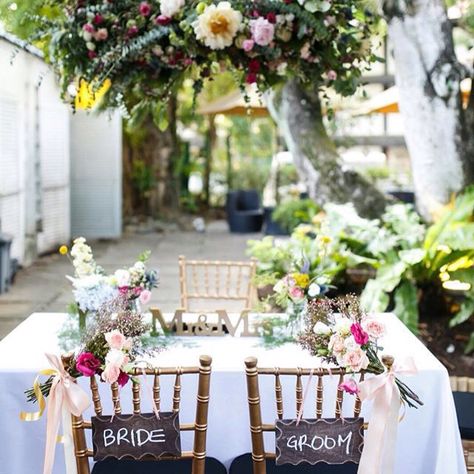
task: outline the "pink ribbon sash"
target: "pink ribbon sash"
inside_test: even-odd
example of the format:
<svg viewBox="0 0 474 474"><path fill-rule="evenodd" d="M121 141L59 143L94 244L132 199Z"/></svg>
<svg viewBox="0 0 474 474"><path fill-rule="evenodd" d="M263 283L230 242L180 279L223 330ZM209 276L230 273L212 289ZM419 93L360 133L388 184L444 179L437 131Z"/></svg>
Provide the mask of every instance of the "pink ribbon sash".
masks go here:
<svg viewBox="0 0 474 474"><path fill-rule="evenodd" d="M414 374L418 371L412 358L407 358L402 365L395 363L390 370L364 381L359 384L359 397L362 401L367 400L373 400L373 404L371 418L364 442L364 447L358 469L358 474L393 474L395 458L399 408L401 404L400 393L395 381L396 374Z"/></svg>
<svg viewBox="0 0 474 474"><path fill-rule="evenodd" d="M45 456L43 474L51 474L54 461L56 442L63 405L68 412L75 416L79 416L89 407L90 403L89 398L83 390L65 370L59 357L51 354L46 354L47 359L51 365L56 371L48 398L47 425Z"/></svg>

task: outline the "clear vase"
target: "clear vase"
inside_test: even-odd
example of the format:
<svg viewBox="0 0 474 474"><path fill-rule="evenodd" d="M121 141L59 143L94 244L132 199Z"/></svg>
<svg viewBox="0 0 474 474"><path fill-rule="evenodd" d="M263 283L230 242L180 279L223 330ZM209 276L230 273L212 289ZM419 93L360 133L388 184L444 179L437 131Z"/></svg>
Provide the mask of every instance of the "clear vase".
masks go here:
<svg viewBox="0 0 474 474"><path fill-rule="evenodd" d="M288 331L288 335L296 339L299 334L303 332L305 319L307 308L306 301L298 303L292 302L288 305L287 311L288 319L288 325L287 327Z"/></svg>

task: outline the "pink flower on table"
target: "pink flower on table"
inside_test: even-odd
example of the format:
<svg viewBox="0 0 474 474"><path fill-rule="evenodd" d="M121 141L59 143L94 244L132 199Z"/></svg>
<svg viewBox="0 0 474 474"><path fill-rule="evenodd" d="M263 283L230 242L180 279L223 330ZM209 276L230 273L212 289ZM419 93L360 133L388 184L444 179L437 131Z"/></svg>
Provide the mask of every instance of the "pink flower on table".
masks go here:
<svg viewBox="0 0 474 474"><path fill-rule="evenodd" d="M108 37L108 30L105 28L99 28L95 34L94 35L95 40L98 41L103 41L107 39Z"/></svg>
<svg viewBox="0 0 474 474"><path fill-rule="evenodd" d="M151 299L151 291L144 289L141 293L139 297L139 300L141 304L145 305L149 303Z"/></svg>
<svg viewBox="0 0 474 474"><path fill-rule="evenodd" d="M245 39L242 44L242 48L247 52L251 51L253 48L255 43L254 40L250 39Z"/></svg>
<svg viewBox="0 0 474 474"><path fill-rule="evenodd" d="M338 386L339 389L344 391L347 393L354 395L358 393L359 391L357 383L354 379L350 379L345 381Z"/></svg>
<svg viewBox="0 0 474 474"><path fill-rule="evenodd" d="M90 377L96 374L98 369L100 368L101 364L100 360L95 357L92 353L88 352L83 352L77 357L76 362L76 368L81 374L85 376Z"/></svg>
<svg viewBox="0 0 474 474"><path fill-rule="evenodd" d="M119 351L121 351L127 341L127 338L118 330L114 330L104 334L106 340L108 344L111 349L115 349Z"/></svg>
<svg viewBox="0 0 474 474"><path fill-rule="evenodd" d="M369 363L369 360L366 354L362 349L358 348L359 349L352 350L345 353L342 359L343 365L354 372L358 372L361 370L366 369Z"/></svg>
<svg viewBox="0 0 474 474"><path fill-rule="evenodd" d="M292 299L296 299L296 300L305 298L304 297L304 292L301 288L297 287L293 287L289 289L289 294Z"/></svg>
<svg viewBox="0 0 474 474"><path fill-rule="evenodd" d="M374 318L368 317L363 320L361 324L363 328L371 338L376 339L384 335L385 330L385 325L378 320Z"/></svg>
<svg viewBox="0 0 474 474"><path fill-rule="evenodd" d="M358 323L353 323L355 324L352 324L350 329L356 343L362 346L363 345L367 344L369 340L369 335L363 330L362 326Z"/></svg>
<svg viewBox="0 0 474 474"><path fill-rule="evenodd" d="M145 1L144 1L140 3L139 8L139 14L145 17L149 16L151 12L151 7L149 3Z"/></svg>
<svg viewBox="0 0 474 474"><path fill-rule="evenodd" d="M261 46L267 46L273 41L274 37L275 28L273 24L269 21L263 17L259 17L258 19L250 21L250 27L252 34L255 43Z"/></svg>
<svg viewBox="0 0 474 474"><path fill-rule="evenodd" d="M107 364L102 374L102 380L110 384L117 382L121 372L120 368L113 364Z"/></svg>

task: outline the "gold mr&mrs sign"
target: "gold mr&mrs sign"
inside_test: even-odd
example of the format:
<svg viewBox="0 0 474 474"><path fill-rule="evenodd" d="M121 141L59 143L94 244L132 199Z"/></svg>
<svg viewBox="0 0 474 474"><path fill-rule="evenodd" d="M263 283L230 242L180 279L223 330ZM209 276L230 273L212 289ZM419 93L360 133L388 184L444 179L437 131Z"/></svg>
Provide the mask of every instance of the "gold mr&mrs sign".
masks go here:
<svg viewBox="0 0 474 474"><path fill-rule="evenodd" d="M157 308L150 308L153 319L153 333L157 333L157 320L165 334L174 333L179 336L224 336L226 335L244 337L255 337L259 336L258 328L250 324L249 317L249 311L245 310L238 314L229 315L225 310L218 310L210 312L196 312L192 313L181 309L176 310L171 320L167 321L164 317L162 312Z"/></svg>

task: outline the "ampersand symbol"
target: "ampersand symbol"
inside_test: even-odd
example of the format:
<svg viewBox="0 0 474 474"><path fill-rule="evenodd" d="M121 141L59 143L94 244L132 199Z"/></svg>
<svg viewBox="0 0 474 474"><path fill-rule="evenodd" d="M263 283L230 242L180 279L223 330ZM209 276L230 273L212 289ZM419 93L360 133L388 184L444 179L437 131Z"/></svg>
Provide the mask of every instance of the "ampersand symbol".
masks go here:
<svg viewBox="0 0 474 474"><path fill-rule="evenodd" d="M210 334L212 329L207 322L207 315L205 314L201 314L198 316L198 320L197 322L194 326L194 333L197 335L205 336Z"/></svg>

